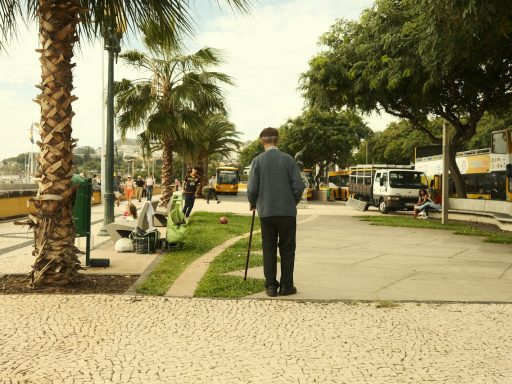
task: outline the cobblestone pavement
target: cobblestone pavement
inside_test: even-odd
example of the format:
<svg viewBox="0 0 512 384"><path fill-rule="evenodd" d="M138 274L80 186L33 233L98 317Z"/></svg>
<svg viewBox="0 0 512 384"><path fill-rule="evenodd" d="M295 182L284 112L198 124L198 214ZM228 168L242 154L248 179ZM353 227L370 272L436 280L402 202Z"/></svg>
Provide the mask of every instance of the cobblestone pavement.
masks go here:
<svg viewBox="0 0 512 384"><path fill-rule="evenodd" d="M26 296L2 296L0 303L0 380L1 384L24 383L125 383L129 384L178 383L386 383L465 383L512 383L512 305L404 304L394 308L376 308L374 304L312 303L265 300L214 300L108 296Z"/></svg>

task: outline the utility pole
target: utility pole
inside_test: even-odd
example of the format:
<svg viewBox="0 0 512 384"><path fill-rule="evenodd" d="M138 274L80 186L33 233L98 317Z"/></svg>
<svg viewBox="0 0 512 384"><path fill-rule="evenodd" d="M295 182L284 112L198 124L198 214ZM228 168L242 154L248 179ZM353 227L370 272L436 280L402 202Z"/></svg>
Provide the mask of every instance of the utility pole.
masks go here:
<svg viewBox="0 0 512 384"><path fill-rule="evenodd" d="M105 121L105 112L104 93L105 61L104 54L104 50L102 50L101 81L101 93L100 97L101 107L101 117L102 121L101 125L102 129L101 136L101 156L100 160L101 174L101 193L103 197L102 200L102 204L105 204L104 195L105 195L106 179L106 172L105 168L106 164L106 152L105 143L106 139L105 136L106 132Z"/></svg>
<svg viewBox="0 0 512 384"><path fill-rule="evenodd" d="M121 51L120 40L122 33L118 31L116 24L116 17L111 15L109 25L103 35L104 39L104 47L108 54L107 102L107 125L105 145L105 176L104 201L104 214L103 227L98 234L104 236L108 235L106 231L106 226L114 221L114 193L113 188L114 184L113 180L114 166L114 60Z"/></svg>
<svg viewBox="0 0 512 384"><path fill-rule="evenodd" d="M449 143L447 123L445 119L443 122L443 161L442 168L443 166L442 179L442 224L448 224L449 193L449 156Z"/></svg>

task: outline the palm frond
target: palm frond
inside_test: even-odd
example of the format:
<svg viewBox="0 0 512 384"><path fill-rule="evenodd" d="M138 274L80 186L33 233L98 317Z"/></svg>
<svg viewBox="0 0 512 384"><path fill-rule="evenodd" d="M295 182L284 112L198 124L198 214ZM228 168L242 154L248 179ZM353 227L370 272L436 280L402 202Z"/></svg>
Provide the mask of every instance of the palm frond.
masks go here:
<svg viewBox="0 0 512 384"><path fill-rule="evenodd" d="M227 0L228 5L230 6L233 11L236 8L243 12L244 13L248 13L251 11L252 5L250 0ZM217 0L218 5L220 6L220 2L221 1Z"/></svg>
<svg viewBox="0 0 512 384"><path fill-rule="evenodd" d="M175 35L178 33L192 34L194 30L192 20L190 6L188 1L164 0L155 1L151 0L125 1L127 0L78 0L85 11L80 15L83 21L80 25L79 30L79 34L84 36L89 39L99 35L109 26L113 24L115 29L121 32L125 29L129 29L133 32L151 23L158 23L162 32L171 35Z"/></svg>
<svg viewBox="0 0 512 384"><path fill-rule="evenodd" d="M147 70L152 70L152 62L150 58L143 52L136 50L128 50L119 55L123 63L129 66L137 68L143 68Z"/></svg>
<svg viewBox="0 0 512 384"><path fill-rule="evenodd" d="M0 50L5 50L7 44L13 40L17 35L20 21L27 22L32 18L34 18L37 1L27 1L26 6L26 10L24 11L21 6L20 1L14 0L0 0L0 37L1 35L0 44Z"/></svg>

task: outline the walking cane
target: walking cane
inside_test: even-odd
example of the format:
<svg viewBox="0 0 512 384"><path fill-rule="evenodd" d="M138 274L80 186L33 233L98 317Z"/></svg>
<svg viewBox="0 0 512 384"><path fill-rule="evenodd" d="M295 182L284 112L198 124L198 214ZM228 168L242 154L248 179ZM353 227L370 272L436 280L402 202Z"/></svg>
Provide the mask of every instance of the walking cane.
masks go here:
<svg viewBox="0 0 512 384"><path fill-rule="evenodd" d="M251 247L253 232L255 216L256 211L254 209L253 211L252 220L250 234L248 248L246 262L245 268L244 281L248 280L247 279L247 275L249 263L249 259Z"/></svg>

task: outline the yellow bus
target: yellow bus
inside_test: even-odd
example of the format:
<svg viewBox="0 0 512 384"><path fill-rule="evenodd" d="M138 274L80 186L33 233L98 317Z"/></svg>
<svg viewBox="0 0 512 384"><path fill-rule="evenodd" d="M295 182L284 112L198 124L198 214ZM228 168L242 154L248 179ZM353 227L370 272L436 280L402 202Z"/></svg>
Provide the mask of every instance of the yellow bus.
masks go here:
<svg viewBox="0 0 512 384"><path fill-rule="evenodd" d="M304 175L306 179L307 183L307 199L312 199L313 191L315 188L315 182L313 174L313 170L305 167L304 171Z"/></svg>
<svg viewBox="0 0 512 384"><path fill-rule="evenodd" d="M215 187L217 193L230 194L237 195L238 191L239 176L239 172L238 168L234 167L227 167L217 167L216 170L216 189Z"/></svg>
<svg viewBox="0 0 512 384"><path fill-rule="evenodd" d="M511 129L496 131L492 133L492 147L483 149L460 152L456 153L456 161L466 186L467 198L512 201L512 168L511 164L512 156L512 144ZM442 154L439 145L416 149L416 156L415 169L423 171L435 184L439 190L442 176ZM453 186L450 184L450 192L453 192Z"/></svg>
<svg viewBox="0 0 512 384"><path fill-rule="evenodd" d="M328 173L328 182L331 192L332 196L337 200L348 200L349 194L348 184L349 182L349 177L352 172L351 170L341 170L337 171L332 171Z"/></svg>

